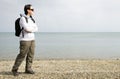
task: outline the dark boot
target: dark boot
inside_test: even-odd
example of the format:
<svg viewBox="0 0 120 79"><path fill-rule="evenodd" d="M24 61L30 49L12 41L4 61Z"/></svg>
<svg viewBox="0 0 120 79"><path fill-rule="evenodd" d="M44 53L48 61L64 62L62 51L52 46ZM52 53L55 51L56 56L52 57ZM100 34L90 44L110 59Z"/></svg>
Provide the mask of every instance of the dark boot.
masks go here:
<svg viewBox="0 0 120 79"><path fill-rule="evenodd" d="M18 76L20 74L16 71L18 71L18 69L14 69L16 70L12 69L12 72L14 76Z"/></svg>
<svg viewBox="0 0 120 79"><path fill-rule="evenodd" d="M25 73L30 74L35 74L35 72L30 68L29 68L25 70Z"/></svg>

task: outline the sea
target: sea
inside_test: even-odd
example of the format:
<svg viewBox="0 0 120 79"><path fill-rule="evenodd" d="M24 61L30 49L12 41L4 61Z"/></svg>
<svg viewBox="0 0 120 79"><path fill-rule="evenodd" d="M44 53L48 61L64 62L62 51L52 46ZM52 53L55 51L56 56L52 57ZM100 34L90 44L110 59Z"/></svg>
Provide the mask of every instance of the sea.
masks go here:
<svg viewBox="0 0 120 79"><path fill-rule="evenodd" d="M115 59L120 58L120 32L38 32L40 33L35 33L35 37L36 41L35 59ZM0 59L15 59L17 55L19 52L19 37L16 37L14 34L14 32L0 32Z"/></svg>

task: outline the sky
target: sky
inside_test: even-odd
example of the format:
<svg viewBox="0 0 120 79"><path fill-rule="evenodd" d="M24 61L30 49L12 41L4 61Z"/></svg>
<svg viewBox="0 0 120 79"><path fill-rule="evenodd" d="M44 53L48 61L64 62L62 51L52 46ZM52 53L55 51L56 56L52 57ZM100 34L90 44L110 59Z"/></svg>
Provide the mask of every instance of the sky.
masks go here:
<svg viewBox="0 0 120 79"><path fill-rule="evenodd" d="M0 13L1 17L0 22L1 26L0 27L0 32L14 32L15 22L15 21L19 16L20 13L24 14L24 5L28 4L32 4L35 10L33 16L36 21L37 24L39 29L39 32L120 32L120 0L0 0L0 5L1 9Z"/></svg>

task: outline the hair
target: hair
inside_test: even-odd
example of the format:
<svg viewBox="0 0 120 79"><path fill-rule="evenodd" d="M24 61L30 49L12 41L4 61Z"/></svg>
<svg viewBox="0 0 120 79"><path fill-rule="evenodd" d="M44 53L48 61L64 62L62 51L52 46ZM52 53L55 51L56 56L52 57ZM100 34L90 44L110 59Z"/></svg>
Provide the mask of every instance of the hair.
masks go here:
<svg viewBox="0 0 120 79"><path fill-rule="evenodd" d="M29 7L33 6L31 4L27 4L26 6L25 4L24 11L26 16L28 13L28 11L27 10L31 8ZM30 17L35 24L35 21L31 15Z"/></svg>
<svg viewBox="0 0 120 79"><path fill-rule="evenodd" d="M24 12L26 16L28 13L28 11L26 10L31 9L29 8L33 5L29 4L28 4L24 6Z"/></svg>

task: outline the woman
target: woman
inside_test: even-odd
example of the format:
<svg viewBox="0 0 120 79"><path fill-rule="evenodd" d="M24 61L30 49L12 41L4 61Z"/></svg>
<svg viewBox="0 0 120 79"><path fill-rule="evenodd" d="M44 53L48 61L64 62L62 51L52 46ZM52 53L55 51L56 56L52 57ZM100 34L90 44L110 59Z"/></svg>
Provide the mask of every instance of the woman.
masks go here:
<svg viewBox="0 0 120 79"><path fill-rule="evenodd" d="M26 62L25 73L32 74L34 74L34 71L32 70L32 66L34 54L35 48L35 40L34 31L35 33L38 29L37 25L36 25L35 21L32 17L32 16L34 12L34 10L31 4L26 4L28 5L25 5L24 9L25 15L20 15L22 16L20 20L20 27L23 28L23 29L20 36L20 52L17 56L13 67L12 70L14 76L18 76L19 75L18 70L18 69L22 62L25 58L26 56Z"/></svg>

